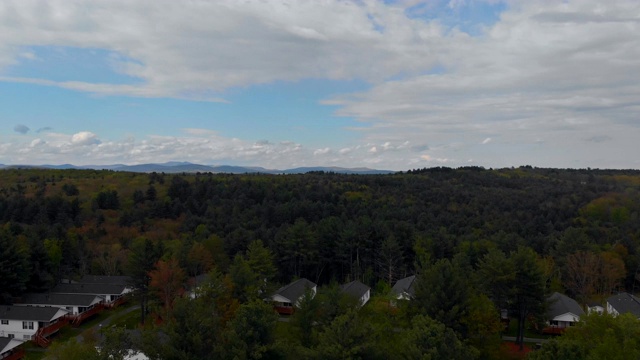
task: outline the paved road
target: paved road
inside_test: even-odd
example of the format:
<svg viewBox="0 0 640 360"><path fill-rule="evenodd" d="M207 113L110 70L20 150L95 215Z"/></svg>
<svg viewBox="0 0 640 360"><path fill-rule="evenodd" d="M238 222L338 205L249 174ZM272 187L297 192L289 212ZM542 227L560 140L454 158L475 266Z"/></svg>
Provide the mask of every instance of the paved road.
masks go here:
<svg viewBox="0 0 640 360"><path fill-rule="evenodd" d="M115 313L103 320L98 324L94 325L91 329L98 335L100 329L109 325L115 316L119 317L123 315L131 312L140 309L140 305L132 305L121 312ZM77 343L83 343L84 339L82 334L76 336ZM84 331L88 331L88 329Z"/></svg>
<svg viewBox="0 0 640 360"><path fill-rule="evenodd" d="M524 342L535 343L545 343L549 341L549 339L533 338L524 337ZM506 341L511 341L515 342L516 341L516 337L508 336L502 336L502 339Z"/></svg>

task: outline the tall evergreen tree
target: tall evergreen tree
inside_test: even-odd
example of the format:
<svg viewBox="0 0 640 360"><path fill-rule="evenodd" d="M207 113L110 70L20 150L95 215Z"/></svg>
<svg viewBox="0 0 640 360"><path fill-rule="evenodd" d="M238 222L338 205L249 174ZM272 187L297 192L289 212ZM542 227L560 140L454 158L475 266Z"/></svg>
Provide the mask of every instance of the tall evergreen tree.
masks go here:
<svg viewBox="0 0 640 360"><path fill-rule="evenodd" d="M516 252L512 253L511 257L515 270L515 280L513 285L511 299L512 311L517 314L518 322L518 331L516 341L522 351L524 345L524 335L525 323L528 317L532 317L537 320L541 318L545 309L545 293L544 274L537 259L537 255L531 248L521 247Z"/></svg>
<svg viewBox="0 0 640 360"><path fill-rule="evenodd" d="M29 273L27 269L27 254L23 247L19 246L15 237L12 235L7 226L0 227L0 302L4 304L12 302L12 297L19 295L25 290Z"/></svg>
<svg viewBox="0 0 640 360"><path fill-rule="evenodd" d="M458 260L440 259L426 269L422 270L415 281L415 296L410 305L414 313L427 315L453 329L464 334L464 327L461 322L468 311L468 304L470 293L469 285L466 280L468 276L464 273L463 269Z"/></svg>
<svg viewBox="0 0 640 360"><path fill-rule="evenodd" d="M129 261L129 270L132 277L134 287L137 291L140 298L141 312L141 323L144 324L146 315L148 311L147 307L150 279L149 272L153 269L155 264L161 256L160 249L154 245L150 239L144 238L140 238L134 243Z"/></svg>

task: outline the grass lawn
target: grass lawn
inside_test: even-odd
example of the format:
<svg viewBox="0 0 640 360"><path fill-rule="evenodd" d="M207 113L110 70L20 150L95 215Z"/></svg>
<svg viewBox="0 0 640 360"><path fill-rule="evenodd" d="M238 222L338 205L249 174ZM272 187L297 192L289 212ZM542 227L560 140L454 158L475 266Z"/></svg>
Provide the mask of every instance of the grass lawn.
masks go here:
<svg viewBox="0 0 640 360"><path fill-rule="evenodd" d="M535 330L528 327L528 322L525 326L524 337L543 339L553 338L555 335L543 334ZM517 337L517 331L518 321L515 319L511 319L508 329L504 333L503 335Z"/></svg>
<svg viewBox="0 0 640 360"><path fill-rule="evenodd" d="M114 326L123 327L129 330L137 329L140 324L140 310L135 310L128 313L122 313L124 314L114 316L109 326Z"/></svg>
<svg viewBox="0 0 640 360"><path fill-rule="evenodd" d="M46 349L40 347L34 343L32 342L28 342L22 345L21 345L25 351L25 355L24 360L38 360L43 359L46 354Z"/></svg>
<svg viewBox="0 0 640 360"><path fill-rule="evenodd" d="M115 309L107 309L101 313L93 317L78 327L68 326L61 328L59 332L51 338L52 343L63 343L76 338L77 336L85 334L88 330L101 323L106 319L113 316L112 325L127 326L127 329L133 329L137 324L137 320L139 317L139 312L135 311L128 313L123 313L129 306L121 306ZM23 345L26 352L24 360L38 360L43 359L46 355L46 349L40 347L31 341ZM131 328L128 324L136 323Z"/></svg>

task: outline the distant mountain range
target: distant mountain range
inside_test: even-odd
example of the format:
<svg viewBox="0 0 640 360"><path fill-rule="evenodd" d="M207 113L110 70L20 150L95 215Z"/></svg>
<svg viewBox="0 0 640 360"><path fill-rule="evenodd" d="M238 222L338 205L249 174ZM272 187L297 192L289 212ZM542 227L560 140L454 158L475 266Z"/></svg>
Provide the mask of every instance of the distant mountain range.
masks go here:
<svg viewBox="0 0 640 360"><path fill-rule="evenodd" d="M154 163L134 165L115 164L111 165L90 165L78 166L70 164L54 165L8 165L0 164L0 169L11 168L34 168L57 169L83 169L106 170L148 173L154 172L175 173L189 173L202 172L238 174L251 173L276 174L299 174L311 172L330 172L344 174L389 174L396 171L371 169L363 167L355 168L329 167L301 167L283 170L275 169L268 169L261 167L249 167L225 165L216 166L196 164L188 162L179 162L173 161L164 163Z"/></svg>

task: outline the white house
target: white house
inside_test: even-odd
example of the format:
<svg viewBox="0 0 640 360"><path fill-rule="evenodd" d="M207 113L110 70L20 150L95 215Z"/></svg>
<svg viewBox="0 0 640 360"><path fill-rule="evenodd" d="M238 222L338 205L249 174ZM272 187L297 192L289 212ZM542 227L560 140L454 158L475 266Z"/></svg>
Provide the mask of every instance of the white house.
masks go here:
<svg viewBox="0 0 640 360"><path fill-rule="evenodd" d="M103 297L104 301L107 306L114 306L118 304L121 299L124 299L124 296L132 291L132 288L127 285L121 284L81 283L62 283L51 289L50 294L77 294L94 295Z"/></svg>
<svg viewBox="0 0 640 360"><path fill-rule="evenodd" d="M314 283L304 278L301 278L277 290L271 297L273 303L276 310L277 311L282 314L292 314L294 311L294 306L298 305L300 300L304 295L308 288L311 290L313 296L315 296L317 289L317 285Z"/></svg>
<svg viewBox="0 0 640 360"><path fill-rule="evenodd" d="M15 338L0 337L0 359L5 360L13 360L22 359L24 355L24 350L17 347L23 343Z"/></svg>
<svg viewBox="0 0 640 360"><path fill-rule="evenodd" d="M392 291L395 295L397 300L409 300L414 297L415 291L414 284L417 276L413 275L408 277L398 280L394 286L393 285Z"/></svg>
<svg viewBox="0 0 640 360"><path fill-rule="evenodd" d="M78 315L92 309L105 301L104 297L98 295L88 294L70 294L48 293L34 293L25 295L20 303L13 304L16 306L49 306L62 308L69 311L69 315Z"/></svg>
<svg viewBox="0 0 640 360"><path fill-rule="evenodd" d="M594 302L590 302L588 303L587 304L587 310L588 314L596 313L599 314L603 314L605 310L605 309L600 303Z"/></svg>
<svg viewBox="0 0 640 360"><path fill-rule="evenodd" d="M615 316L625 313L629 313L633 314L636 318L640 318L640 298L625 292L623 292L616 295L609 297L606 302L607 312Z"/></svg>
<svg viewBox="0 0 640 360"><path fill-rule="evenodd" d="M98 295L88 294L71 294L45 293L38 294L35 293L31 294L27 294L20 303L14 304L16 306L49 306L62 308L69 311L69 316L73 318L75 324L79 324L88 318L98 313L103 309L103 305L105 301L104 297Z"/></svg>
<svg viewBox="0 0 640 360"><path fill-rule="evenodd" d="M132 278L129 276L117 276L95 275L84 275L78 283L89 284L101 284L120 285L124 285L128 287L132 288Z"/></svg>
<svg viewBox="0 0 640 360"><path fill-rule="evenodd" d="M549 306L546 316L548 326L542 331L549 333L560 333L566 328L572 326L580 320L580 316L584 315L584 311L578 303L573 299L563 294L555 292L547 299Z"/></svg>
<svg viewBox="0 0 640 360"><path fill-rule="evenodd" d="M39 307L17 306L0 306L0 337L14 338L20 340L34 340L41 345L48 345L46 338L56 332L67 323L64 318L68 313L67 310L56 307Z"/></svg>
<svg viewBox="0 0 640 360"><path fill-rule="evenodd" d="M370 287L357 280L341 285L342 292L359 300L360 307L368 302L370 298Z"/></svg>

